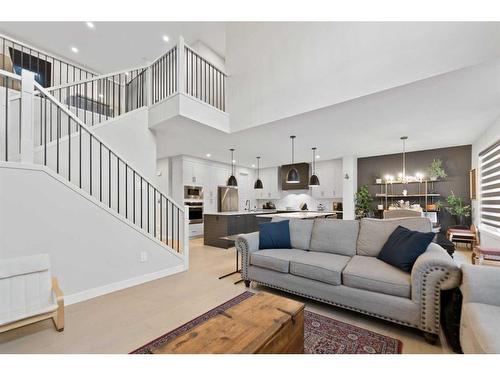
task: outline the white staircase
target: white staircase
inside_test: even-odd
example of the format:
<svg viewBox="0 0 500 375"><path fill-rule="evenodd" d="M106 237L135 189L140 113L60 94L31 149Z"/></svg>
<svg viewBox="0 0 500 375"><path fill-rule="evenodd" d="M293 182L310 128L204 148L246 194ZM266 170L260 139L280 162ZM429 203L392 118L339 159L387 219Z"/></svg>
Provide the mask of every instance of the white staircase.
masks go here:
<svg viewBox="0 0 500 375"><path fill-rule="evenodd" d="M34 73L23 70L22 76L0 70L0 177L4 191L1 204L3 231L13 223L8 218L31 217L33 212L37 217L46 216L49 221L40 221L37 229L44 228L41 237L33 239L51 249L34 249L31 226L38 224L30 220L24 220L22 227L27 228L26 238L19 238L19 233L2 233L3 243L1 257L27 255L24 250L61 253L61 246L67 249L63 254L65 267L61 265L61 282L69 286L69 294L75 294L73 302L134 284L120 278L129 275L134 282L148 281L154 275L163 276L173 270L177 272L188 268L188 221L185 209L163 193L143 170L112 146L113 140L104 141L97 129L84 123L80 107L62 103L34 80ZM68 274L68 257L82 257L81 253L75 254L71 249L80 247L63 239L73 224L64 220L77 214L78 220L74 219L75 230L80 230L83 237L94 236L107 239L105 244L91 245L100 249L101 258L109 265L122 263L120 267L110 266L109 273L112 277L97 275L98 285L92 279L92 262L99 262L99 258L85 258L81 264L87 264L78 272L88 273L88 281L80 274ZM146 112L141 122L147 132L147 109L126 105L124 114L114 116L121 124ZM135 263L150 262L132 273L122 272L121 267L136 269ZM116 247L128 249L121 261L116 261ZM104 211L108 217L99 227L94 226ZM11 184L16 180L22 184L18 189ZM41 179L35 171L53 179ZM158 265L169 266L170 270L158 269ZM154 255L154 265L148 260L148 255ZM73 191L70 195L63 193L68 187ZM9 204L18 201L19 210ZM96 255L94 249L83 253ZM153 148L152 163L157 159ZM84 209L81 205L81 197L85 198ZM87 237L81 243L92 243ZM104 275L106 267L98 267ZM79 209L85 219L82 224ZM129 238L128 243L123 243L123 238ZM158 254L158 248L163 248L163 253ZM116 128L119 137L119 123ZM61 191L61 184L67 187Z"/></svg>

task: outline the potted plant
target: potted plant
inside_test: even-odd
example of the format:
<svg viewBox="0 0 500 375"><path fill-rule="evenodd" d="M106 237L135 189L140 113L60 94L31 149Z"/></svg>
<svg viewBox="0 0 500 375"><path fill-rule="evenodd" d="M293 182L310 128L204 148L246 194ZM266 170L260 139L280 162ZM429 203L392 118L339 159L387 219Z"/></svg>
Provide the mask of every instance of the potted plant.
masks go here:
<svg viewBox="0 0 500 375"><path fill-rule="evenodd" d="M460 197L455 196L452 190L450 197L449 195L446 200L448 205L444 208L455 218L457 224L461 226L465 226L465 218L470 217L471 213L471 205L465 205Z"/></svg>
<svg viewBox="0 0 500 375"><path fill-rule="evenodd" d="M364 217L370 217L374 215L372 211L371 206L373 199L369 192L367 185L362 185L358 190L355 197L356 203L355 212L357 220Z"/></svg>
<svg viewBox="0 0 500 375"><path fill-rule="evenodd" d="M445 178L448 176L447 175L442 165L442 160L440 159L433 159L428 169L428 174L431 181L435 181L439 178Z"/></svg>

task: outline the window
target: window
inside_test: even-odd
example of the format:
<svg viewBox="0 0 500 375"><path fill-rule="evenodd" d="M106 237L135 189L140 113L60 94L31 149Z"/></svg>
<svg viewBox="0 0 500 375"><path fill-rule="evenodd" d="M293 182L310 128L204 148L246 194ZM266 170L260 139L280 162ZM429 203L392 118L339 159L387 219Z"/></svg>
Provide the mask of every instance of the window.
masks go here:
<svg viewBox="0 0 500 375"><path fill-rule="evenodd" d="M22 68L23 69L31 71L35 73L35 79L41 86L46 87L51 87L52 64L49 62L38 57L33 54L29 54L20 50L9 47L9 52L13 63L14 73L21 75Z"/></svg>
<svg viewBox="0 0 500 375"><path fill-rule="evenodd" d="M493 230L500 232L500 142L498 142L493 145L479 154L480 178L479 184L480 190L480 202L481 224L489 227Z"/></svg>

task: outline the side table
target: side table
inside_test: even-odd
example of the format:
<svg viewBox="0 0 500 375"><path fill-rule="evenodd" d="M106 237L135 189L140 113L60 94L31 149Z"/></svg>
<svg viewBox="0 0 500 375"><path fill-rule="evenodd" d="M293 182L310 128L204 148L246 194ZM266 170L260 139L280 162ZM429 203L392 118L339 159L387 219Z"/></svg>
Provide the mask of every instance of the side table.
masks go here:
<svg viewBox="0 0 500 375"><path fill-rule="evenodd" d="M500 249L498 248L488 248L479 246L475 246L473 250L471 258L472 264L479 264L479 265L483 264L484 260L493 261L500 261Z"/></svg>
<svg viewBox="0 0 500 375"><path fill-rule="evenodd" d="M232 275L234 274L241 273L241 270L239 264L239 253L237 249L235 247L236 266L235 270L227 274L223 275L219 277L219 280ZM220 237L220 239L234 242L243 234L234 234L236 235L232 235ZM244 280L240 278L240 279L233 283L237 284L244 281Z"/></svg>

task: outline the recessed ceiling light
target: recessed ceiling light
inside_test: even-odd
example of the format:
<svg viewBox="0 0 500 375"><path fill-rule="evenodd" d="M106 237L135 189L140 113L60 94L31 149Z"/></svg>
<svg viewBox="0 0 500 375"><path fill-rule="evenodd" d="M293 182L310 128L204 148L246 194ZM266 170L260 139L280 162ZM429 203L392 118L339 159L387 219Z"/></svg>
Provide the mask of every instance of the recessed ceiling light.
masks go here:
<svg viewBox="0 0 500 375"><path fill-rule="evenodd" d="M320 155L316 155L316 159L319 159L320 157Z"/></svg>
<svg viewBox="0 0 500 375"><path fill-rule="evenodd" d="M252 164L252 168L255 168L255 164Z"/></svg>
<svg viewBox="0 0 500 375"><path fill-rule="evenodd" d="M208 153L207 152L206 157L210 158L212 156L210 155L212 154Z"/></svg>
<svg viewBox="0 0 500 375"><path fill-rule="evenodd" d="M163 39L164 42L169 42L170 39L169 38L167 35L163 35L162 39Z"/></svg>
<svg viewBox="0 0 500 375"><path fill-rule="evenodd" d="M236 160L233 159L232 162L233 164L236 163Z"/></svg>
<svg viewBox="0 0 500 375"><path fill-rule="evenodd" d="M94 22L86 22L87 27L91 29L93 29L95 27L93 23Z"/></svg>
<svg viewBox="0 0 500 375"><path fill-rule="evenodd" d="M79 49L78 51L78 48L74 47L71 47L71 51L75 53L78 53Z"/></svg>

